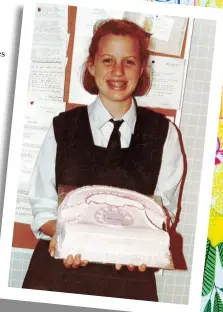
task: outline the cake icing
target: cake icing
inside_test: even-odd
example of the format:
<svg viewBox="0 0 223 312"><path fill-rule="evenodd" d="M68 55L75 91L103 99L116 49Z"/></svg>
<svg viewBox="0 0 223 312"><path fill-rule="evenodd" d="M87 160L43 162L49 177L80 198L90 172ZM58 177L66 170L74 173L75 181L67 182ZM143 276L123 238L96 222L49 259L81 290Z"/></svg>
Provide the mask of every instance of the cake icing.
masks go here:
<svg viewBox="0 0 223 312"><path fill-rule="evenodd" d="M152 198L130 190L107 186L100 186L96 185L78 188L69 192L61 203L58 209L58 216L56 238L56 249L55 258L65 258L70 254L81 254L82 259L85 259L91 262L129 264L138 265L145 264L150 267L172 269L173 265L170 251L169 250L169 234L163 228L166 223L166 216L164 210Z"/></svg>

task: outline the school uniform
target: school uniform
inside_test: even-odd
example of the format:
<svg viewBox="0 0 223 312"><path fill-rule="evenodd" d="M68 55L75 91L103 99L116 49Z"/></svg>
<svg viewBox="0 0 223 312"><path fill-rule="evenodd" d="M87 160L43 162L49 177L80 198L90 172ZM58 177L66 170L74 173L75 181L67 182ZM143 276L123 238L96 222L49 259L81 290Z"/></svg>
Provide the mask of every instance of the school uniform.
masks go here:
<svg viewBox="0 0 223 312"><path fill-rule="evenodd" d="M129 110L123 117L123 121L119 129L121 136L121 149L109 149L109 140L114 128L110 114L98 98L87 107L79 107L55 117L39 154L30 185L29 195L34 217L31 227L36 237L40 239L33 254L29 268L23 284L23 288L36 289L123 298L153 301L158 301L157 295L154 269L149 268L144 272L129 272L125 266L120 271L116 271L114 265L89 263L86 267L81 267L77 269L68 269L64 267L62 260L51 258L48 252L49 238L38 230L49 220L57 220L57 191L59 185L68 185L76 188L88 185L107 185L132 190L148 196L156 195L161 197L164 204L174 216L176 210L179 187L183 170L183 161L177 132L174 126L162 115L142 107L138 107L134 100Z"/></svg>

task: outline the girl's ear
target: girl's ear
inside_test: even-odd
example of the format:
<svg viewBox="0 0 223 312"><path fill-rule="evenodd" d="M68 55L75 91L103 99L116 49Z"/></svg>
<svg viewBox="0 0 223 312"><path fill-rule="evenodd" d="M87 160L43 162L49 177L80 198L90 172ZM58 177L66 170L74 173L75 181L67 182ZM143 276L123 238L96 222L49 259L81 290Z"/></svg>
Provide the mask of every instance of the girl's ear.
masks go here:
<svg viewBox="0 0 223 312"><path fill-rule="evenodd" d="M146 65L144 61L141 66L140 73L140 77L141 77L143 73L146 68Z"/></svg>
<svg viewBox="0 0 223 312"><path fill-rule="evenodd" d="M142 75L144 70L144 66L142 66L140 72L140 78Z"/></svg>
<svg viewBox="0 0 223 312"><path fill-rule="evenodd" d="M89 72L93 77L95 74L95 69L94 62L92 58L89 58L87 61L87 67Z"/></svg>

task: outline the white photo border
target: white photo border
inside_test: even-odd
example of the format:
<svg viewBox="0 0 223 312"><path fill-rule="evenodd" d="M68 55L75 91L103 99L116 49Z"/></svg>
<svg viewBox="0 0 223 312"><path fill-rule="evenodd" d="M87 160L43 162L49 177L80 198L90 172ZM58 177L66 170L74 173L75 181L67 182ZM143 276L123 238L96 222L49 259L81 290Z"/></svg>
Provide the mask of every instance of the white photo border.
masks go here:
<svg viewBox="0 0 223 312"><path fill-rule="evenodd" d="M0 297L4 299L46 303L74 306L86 307L127 311L148 311L149 308L161 311L188 311L192 308L196 311L200 310L202 284L206 245L213 178L216 141L218 126L222 85L223 57L223 40L221 40L223 26L221 10L181 5L173 5L143 1L122 0L118 2L118 10L138 12L146 12L163 15L172 16L179 16L193 18L212 20L217 21L212 72L205 140L198 208L191 281L189 301L188 305L149 302L123 299L92 296L13 288L8 287L13 229L15 214L15 207L20 169L20 162L15 160L20 158L21 153L24 118L27 99L27 88L30 65L30 61L32 43L32 39L36 4L41 2L34 2L31 4L28 0L24 0L24 7L17 76L9 152L4 204L3 210L0 246L1 253L0 262ZM96 8L117 9L116 1L112 1L109 3L102 0L48 1L40 1L45 3L75 6L83 6Z"/></svg>

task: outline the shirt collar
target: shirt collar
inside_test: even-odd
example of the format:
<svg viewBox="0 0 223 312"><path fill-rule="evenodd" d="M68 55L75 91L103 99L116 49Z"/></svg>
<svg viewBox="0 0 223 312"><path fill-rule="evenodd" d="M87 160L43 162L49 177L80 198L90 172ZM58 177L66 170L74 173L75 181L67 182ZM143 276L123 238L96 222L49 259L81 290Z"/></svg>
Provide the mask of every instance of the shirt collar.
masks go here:
<svg viewBox="0 0 223 312"><path fill-rule="evenodd" d="M134 102L133 100L130 108L125 114L122 118L126 123L129 127L131 131L132 135L134 133L134 129L136 120L136 107Z"/></svg>
<svg viewBox="0 0 223 312"><path fill-rule="evenodd" d="M95 126L99 129L109 121L112 117L112 116L109 112L105 107L98 96L97 96L96 100L89 105L88 107L88 111L89 117L93 119ZM134 133L134 129L136 120L136 108L134 102L133 100L130 108L125 114L122 118L126 123L129 127L131 131L131 133Z"/></svg>
<svg viewBox="0 0 223 312"><path fill-rule="evenodd" d="M96 100L88 106L88 110L89 116L94 122L95 125L97 129L99 129L111 119L112 117L108 110L105 108L100 99L98 95L96 99Z"/></svg>

